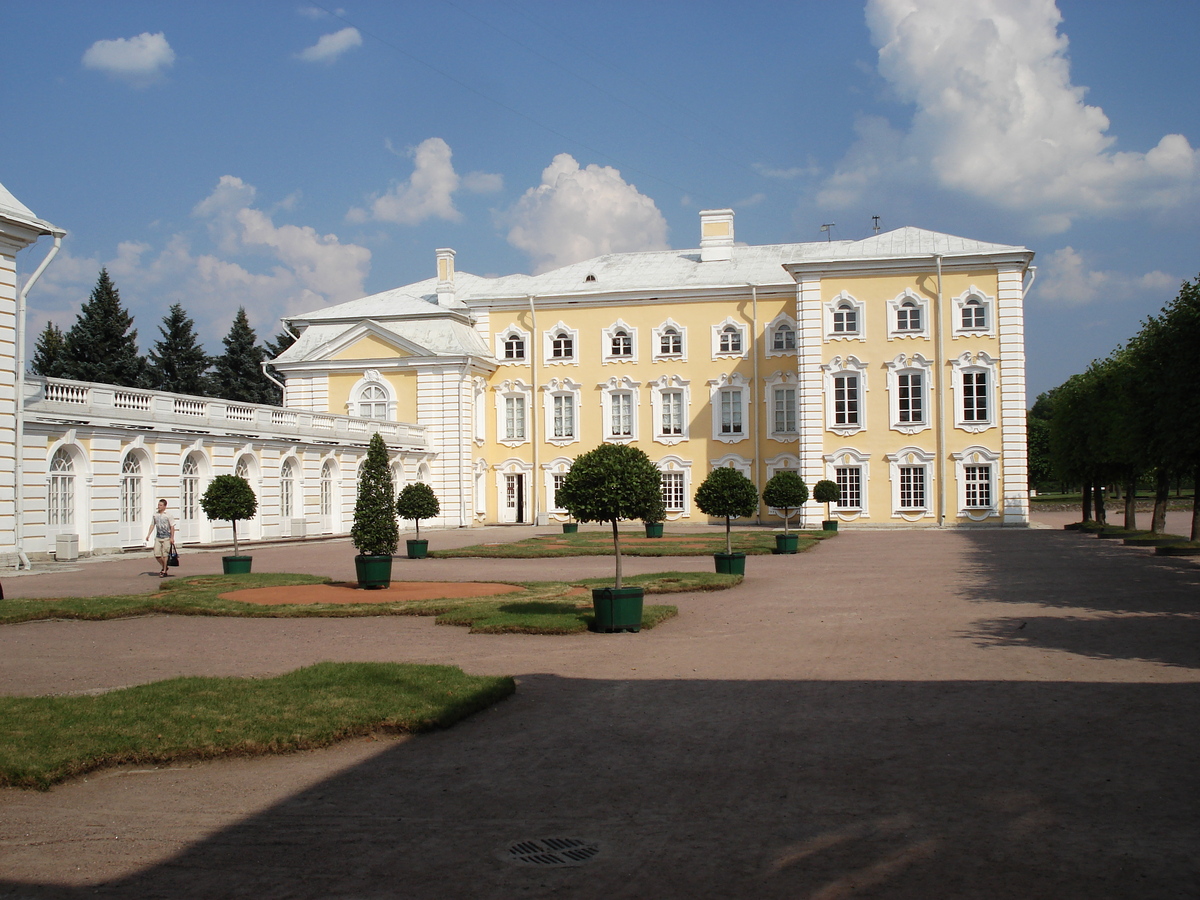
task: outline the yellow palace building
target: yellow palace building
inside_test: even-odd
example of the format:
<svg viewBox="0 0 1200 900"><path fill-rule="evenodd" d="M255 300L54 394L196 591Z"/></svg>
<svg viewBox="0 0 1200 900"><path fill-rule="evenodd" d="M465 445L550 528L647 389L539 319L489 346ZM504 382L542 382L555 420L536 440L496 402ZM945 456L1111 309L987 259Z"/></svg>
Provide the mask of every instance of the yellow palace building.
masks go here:
<svg viewBox="0 0 1200 900"><path fill-rule="evenodd" d="M761 489L774 472L793 469L810 485L825 478L839 483L843 495L831 513L842 522L866 525L1027 525L1023 296L1034 253L1023 247L986 243L908 227L860 240L747 246L735 243L733 210L701 211L699 249L609 254L544 273L485 278L457 270L454 250L437 250L435 278L286 319L299 338L273 365L285 377L285 407L303 412L414 425L424 433L424 447L397 454L397 478L430 482L441 500L443 526L565 521L554 500L555 487L576 456L603 442L633 443L657 462L670 521L705 522L692 500L696 486L716 465L738 467ZM809 502L802 516L808 526L825 518L823 506ZM759 521L779 521L764 505Z"/></svg>

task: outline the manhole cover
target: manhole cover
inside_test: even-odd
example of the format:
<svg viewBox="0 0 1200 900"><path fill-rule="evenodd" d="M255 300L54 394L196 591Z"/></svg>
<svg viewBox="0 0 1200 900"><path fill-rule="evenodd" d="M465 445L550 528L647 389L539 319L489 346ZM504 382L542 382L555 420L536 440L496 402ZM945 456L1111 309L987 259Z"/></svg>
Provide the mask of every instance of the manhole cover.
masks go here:
<svg viewBox="0 0 1200 900"><path fill-rule="evenodd" d="M500 859L521 865L543 867L562 867L577 866L592 861L600 852L599 842L587 839L566 837L544 838L523 840L496 852Z"/></svg>

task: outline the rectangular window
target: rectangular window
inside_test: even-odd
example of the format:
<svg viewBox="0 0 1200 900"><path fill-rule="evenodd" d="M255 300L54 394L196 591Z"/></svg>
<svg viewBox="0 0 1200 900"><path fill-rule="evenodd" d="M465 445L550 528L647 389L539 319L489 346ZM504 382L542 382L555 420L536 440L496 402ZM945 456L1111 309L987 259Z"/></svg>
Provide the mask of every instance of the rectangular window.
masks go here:
<svg viewBox="0 0 1200 900"><path fill-rule="evenodd" d="M774 433L796 433L796 392L794 388L774 388L773 393L773 409Z"/></svg>
<svg viewBox="0 0 1200 900"><path fill-rule="evenodd" d="M963 422L983 423L988 421L987 386L987 372L965 372L962 377L963 381Z"/></svg>
<svg viewBox="0 0 1200 900"><path fill-rule="evenodd" d="M573 358L573 340L571 336L566 334L559 334L552 337L552 351L551 355L552 359L561 360Z"/></svg>
<svg viewBox="0 0 1200 900"><path fill-rule="evenodd" d="M626 392L611 394L611 426L610 435L618 437L625 436L632 436L632 396Z"/></svg>
<svg viewBox="0 0 1200 900"><path fill-rule="evenodd" d="M667 511L680 512L684 510L684 473L662 473L661 480L662 499Z"/></svg>
<svg viewBox="0 0 1200 900"><path fill-rule="evenodd" d="M861 467L837 467L835 471L835 479L840 491L840 497L836 504L837 509L861 509Z"/></svg>
<svg viewBox="0 0 1200 900"><path fill-rule="evenodd" d="M633 353L631 334L621 328L613 333L611 340L611 355L615 357L631 357Z"/></svg>
<svg viewBox="0 0 1200 900"><path fill-rule="evenodd" d="M924 411L922 383L922 375L918 373L899 374L897 378L898 390L898 419L901 424L924 424Z"/></svg>
<svg viewBox="0 0 1200 900"><path fill-rule="evenodd" d="M504 358L507 360L523 360L525 357L525 344L524 339L517 335L510 335L504 339Z"/></svg>
<svg viewBox="0 0 1200 900"><path fill-rule="evenodd" d="M969 508L988 508L992 507L991 496L991 465L969 465L964 467L965 489L965 505Z"/></svg>
<svg viewBox="0 0 1200 900"><path fill-rule="evenodd" d="M853 426L859 424L859 400L858 377L854 375L840 375L834 377L834 424L841 426Z"/></svg>
<svg viewBox="0 0 1200 900"><path fill-rule="evenodd" d="M525 440L525 396L510 396L505 398L505 440Z"/></svg>
<svg viewBox="0 0 1200 900"><path fill-rule="evenodd" d="M555 394L553 398L553 437L558 438L570 438L575 436L575 422L574 399L573 395L567 394Z"/></svg>
<svg viewBox="0 0 1200 900"><path fill-rule="evenodd" d="M790 351L796 349L795 340L795 331L785 323L781 323L774 332L772 339L772 351Z"/></svg>
<svg viewBox="0 0 1200 900"><path fill-rule="evenodd" d="M721 434L743 434L741 390L722 390L720 394L720 420Z"/></svg>
<svg viewBox="0 0 1200 900"><path fill-rule="evenodd" d="M926 471L924 466L900 467L900 509L925 509L925 479Z"/></svg>
<svg viewBox="0 0 1200 900"><path fill-rule="evenodd" d="M858 330L857 321L857 312L853 307L848 304L841 304L835 310L833 316L833 330L835 334L856 334Z"/></svg>
<svg viewBox="0 0 1200 900"><path fill-rule="evenodd" d="M562 510L563 508L557 497L558 490L562 487L566 477L565 473L561 474L552 474L552 493L551 500L552 508L556 510Z"/></svg>
<svg viewBox="0 0 1200 900"><path fill-rule="evenodd" d="M679 391L666 391L661 394L661 435L682 435L683 431L682 425L683 421L683 394Z"/></svg>

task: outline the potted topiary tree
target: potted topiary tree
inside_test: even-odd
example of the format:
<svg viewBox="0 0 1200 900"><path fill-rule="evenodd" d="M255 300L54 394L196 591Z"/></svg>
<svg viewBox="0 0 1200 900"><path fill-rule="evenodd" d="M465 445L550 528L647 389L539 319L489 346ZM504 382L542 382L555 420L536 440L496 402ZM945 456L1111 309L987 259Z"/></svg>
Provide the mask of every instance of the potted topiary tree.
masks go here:
<svg viewBox="0 0 1200 900"><path fill-rule="evenodd" d="M763 500L767 505L780 511L784 521L784 534L775 536L776 542L776 552L780 554L795 554L798 549L798 535L794 535L789 532L789 521L792 511L799 509L808 500L808 488L796 472L782 471L777 473L769 479L762 494Z"/></svg>
<svg viewBox="0 0 1200 900"><path fill-rule="evenodd" d="M237 521L252 518L257 511L257 500L253 490L244 478L234 475L218 475L211 482L200 500L200 505L209 520L223 520L231 522L233 531L234 555L222 557L224 574L240 574L251 573L252 557L240 555L236 525Z"/></svg>
<svg viewBox="0 0 1200 900"><path fill-rule="evenodd" d="M821 524L824 531L838 531L838 521L831 518L829 504L840 500L840 489L836 482L829 480L821 480L814 486L813 497L818 502L824 503L826 508L826 517Z"/></svg>
<svg viewBox="0 0 1200 900"><path fill-rule="evenodd" d="M710 472L695 494L695 501L698 508L709 516L726 518L726 552L714 554L716 572L728 574L745 574L745 553L733 553L731 546L730 519L754 515L758 506L758 493L752 481L738 470L719 466Z"/></svg>
<svg viewBox="0 0 1200 900"><path fill-rule="evenodd" d="M663 524L666 514L666 509L660 493L656 502L641 517L645 527L645 537L650 538L663 538Z"/></svg>
<svg viewBox="0 0 1200 900"><path fill-rule="evenodd" d="M428 540L419 539L419 520L435 517L440 513L440 504L433 490L428 484L417 482L405 486L400 492L396 505L397 512L401 520L412 519L416 525L416 538L406 540L408 559L426 559L428 548Z"/></svg>
<svg viewBox="0 0 1200 900"><path fill-rule="evenodd" d="M618 521L643 518L657 501L661 503L661 477L658 470L642 450L627 445L604 444L576 458L557 493L558 503L580 522L610 522L612 527L615 561L615 585L611 588L597 588L592 591L596 630L601 632L640 631L644 594L641 588L623 586Z"/></svg>
<svg viewBox="0 0 1200 900"><path fill-rule="evenodd" d="M359 586L368 590L389 587L393 555L400 539L395 514L393 481L386 446L381 436L377 433L372 436L366 458L361 467L351 537L360 554L354 558Z"/></svg>

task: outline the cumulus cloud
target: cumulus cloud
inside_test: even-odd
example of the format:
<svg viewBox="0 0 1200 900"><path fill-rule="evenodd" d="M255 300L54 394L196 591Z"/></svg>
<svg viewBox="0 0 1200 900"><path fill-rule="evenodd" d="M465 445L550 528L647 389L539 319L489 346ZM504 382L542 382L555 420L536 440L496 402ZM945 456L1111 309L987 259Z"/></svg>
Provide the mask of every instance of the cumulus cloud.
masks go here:
<svg viewBox="0 0 1200 900"><path fill-rule="evenodd" d="M408 181L394 183L386 193L369 197L369 208L354 207L346 214L349 221L362 223L371 219L405 225L416 225L432 217L457 223L462 217L453 202L453 195L462 188L475 193L495 192L503 188L502 175L473 172L461 177L453 170L451 148L443 139L433 136L406 153L414 160L414 172Z"/></svg>
<svg viewBox="0 0 1200 900"><path fill-rule="evenodd" d="M1069 245L1054 252L1040 267L1041 275L1033 291L1033 297L1052 303L1075 306L1106 300L1121 301L1148 294L1161 294L1164 303L1171 297L1180 280L1157 269L1139 276L1090 268L1083 255Z"/></svg>
<svg viewBox="0 0 1200 900"><path fill-rule="evenodd" d="M97 70L137 86L143 86L156 80L175 62L175 53L161 31L157 34L143 33L135 37L96 41L83 53L82 64L87 68Z"/></svg>
<svg viewBox="0 0 1200 900"><path fill-rule="evenodd" d="M296 54L297 58L305 62L332 63L348 50L361 46L362 40L360 32L354 27L348 27L320 37L316 44Z"/></svg>
<svg viewBox="0 0 1200 900"><path fill-rule="evenodd" d="M510 244L528 253L539 272L607 253L667 249L667 223L654 202L622 178L618 170L593 164L582 169L571 155L564 153L556 156L542 174L541 185L528 189L506 216L510 229L507 237Z"/></svg>
<svg viewBox="0 0 1200 900"><path fill-rule="evenodd" d="M887 134L879 125L869 126L817 198L828 207L852 201L881 181L898 177L892 166L898 160L917 160L917 170L904 173L1030 216L1046 232L1065 230L1075 217L1177 206L1195 195L1200 184L1200 156L1183 135L1167 134L1148 152L1116 151L1103 109L1084 103L1086 89L1071 83L1066 36L1057 33L1062 17L1052 0L868 0L867 21L879 53L878 69L900 98L916 107L909 130Z"/></svg>

